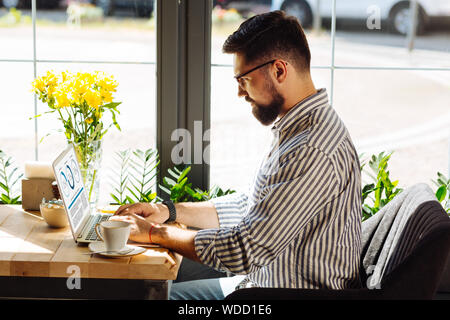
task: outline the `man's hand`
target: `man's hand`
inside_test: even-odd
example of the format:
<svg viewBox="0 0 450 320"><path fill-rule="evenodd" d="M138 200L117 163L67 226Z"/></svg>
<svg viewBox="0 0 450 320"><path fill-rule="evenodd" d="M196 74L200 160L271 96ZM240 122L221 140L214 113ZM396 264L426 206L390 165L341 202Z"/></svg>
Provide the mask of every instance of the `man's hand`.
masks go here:
<svg viewBox="0 0 450 320"><path fill-rule="evenodd" d="M111 217L110 220L123 221L130 223L130 234L129 239L137 242L144 243L150 243L150 234L149 234L151 227L156 225L146 220L144 217L134 214L129 215L123 215L119 216L117 215Z"/></svg>
<svg viewBox="0 0 450 320"><path fill-rule="evenodd" d="M209 201L204 201L202 202L196 202L192 203L188 202L180 203L175 204L177 215L176 222L192 227L203 229L208 228L219 228L219 222L217 212L213 203ZM149 222L161 224L166 222L169 218L169 210L167 206L161 203L156 204L154 203L136 203L134 204L130 204L122 205L115 213L116 216L132 215L133 214L143 217Z"/></svg>
<svg viewBox="0 0 450 320"><path fill-rule="evenodd" d="M136 215L147 219L148 221L156 223L164 223L169 217L169 211L166 205L161 204L147 203L136 203L134 204L130 204L122 205L115 213L116 216Z"/></svg>
<svg viewBox="0 0 450 320"><path fill-rule="evenodd" d="M195 237L197 231L182 229L174 226L155 224L146 220L143 216L132 214L130 215L115 215L110 218L110 220L123 221L130 223L130 234L129 239L141 243L155 243L179 253L184 256L195 261L200 262L195 251ZM152 232L150 237L150 228Z"/></svg>

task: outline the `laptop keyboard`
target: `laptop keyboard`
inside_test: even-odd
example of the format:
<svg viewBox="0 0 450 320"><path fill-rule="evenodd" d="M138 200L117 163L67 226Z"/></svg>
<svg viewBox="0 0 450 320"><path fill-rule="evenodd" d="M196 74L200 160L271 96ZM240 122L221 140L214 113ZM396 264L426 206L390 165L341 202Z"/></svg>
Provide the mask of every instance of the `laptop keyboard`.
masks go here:
<svg viewBox="0 0 450 320"><path fill-rule="evenodd" d="M98 237L96 232L95 231L95 226L100 222L108 220L110 216L108 215L102 215L98 214L100 215L95 216L93 220L92 219L92 224L88 234L87 235L85 239L88 240L93 241L100 240Z"/></svg>

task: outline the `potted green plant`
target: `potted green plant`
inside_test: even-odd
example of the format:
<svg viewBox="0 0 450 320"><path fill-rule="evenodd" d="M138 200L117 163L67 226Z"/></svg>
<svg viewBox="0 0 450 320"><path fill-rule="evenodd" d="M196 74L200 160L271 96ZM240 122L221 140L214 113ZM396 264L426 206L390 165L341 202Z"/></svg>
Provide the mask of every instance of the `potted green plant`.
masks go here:
<svg viewBox="0 0 450 320"><path fill-rule="evenodd" d="M17 195L16 188L17 183L21 177L22 179L23 173L18 172L18 167L14 166L12 157L8 156L4 151L0 150L0 203L5 204L16 204L20 203L20 193Z"/></svg>

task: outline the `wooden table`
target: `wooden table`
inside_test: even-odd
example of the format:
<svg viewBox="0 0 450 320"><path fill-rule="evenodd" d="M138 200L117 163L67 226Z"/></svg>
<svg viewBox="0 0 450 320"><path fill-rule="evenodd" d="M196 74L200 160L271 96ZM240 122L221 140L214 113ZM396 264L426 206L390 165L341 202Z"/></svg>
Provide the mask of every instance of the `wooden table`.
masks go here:
<svg viewBox="0 0 450 320"><path fill-rule="evenodd" d="M0 205L0 297L68 298L121 299L168 299L169 281L175 279L181 262L181 256L163 248L149 248L142 254L127 258L103 258L97 255L84 255L90 251L86 245L77 245L72 238L70 227L59 229L49 227L38 212L26 212L18 205Z"/></svg>

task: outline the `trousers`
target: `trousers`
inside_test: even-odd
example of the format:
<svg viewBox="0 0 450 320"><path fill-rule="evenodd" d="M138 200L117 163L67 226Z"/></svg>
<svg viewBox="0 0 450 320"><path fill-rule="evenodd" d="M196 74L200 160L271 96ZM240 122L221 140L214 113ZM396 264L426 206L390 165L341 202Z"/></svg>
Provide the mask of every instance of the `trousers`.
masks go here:
<svg viewBox="0 0 450 320"><path fill-rule="evenodd" d="M245 278L245 276L239 275L228 277L226 273L215 270L209 267L186 258L183 258L178 274L177 279L173 281L170 287L169 300L223 300L229 293L233 292L235 287Z"/></svg>

